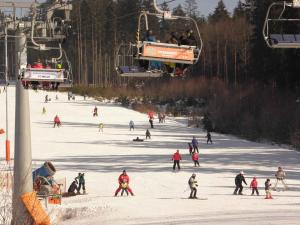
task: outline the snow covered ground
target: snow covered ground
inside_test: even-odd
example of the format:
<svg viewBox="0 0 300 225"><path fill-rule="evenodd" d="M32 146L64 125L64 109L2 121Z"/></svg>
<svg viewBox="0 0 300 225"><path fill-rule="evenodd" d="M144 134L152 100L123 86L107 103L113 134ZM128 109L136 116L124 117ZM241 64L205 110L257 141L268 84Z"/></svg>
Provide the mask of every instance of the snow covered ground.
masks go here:
<svg viewBox="0 0 300 225"><path fill-rule="evenodd" d="M229 136L212 133L214 145L205 145L205 134L201 129L187 127L187 121L182 118L168 118L165 124L160 124L155 120L155 129L151 129L152 139L142 142L133 142L132 139L138 136L144 138L145 131L149 126L147 116L129 109L110 103L97 102L91 98L84 101L82 97L76 96L76 101L68 101L66 93L57 93L59 100L55 100L56 93L37 92L30 91L33 167L38 167L46 160L51 160L58 170L55 178L67 177L67 187L78 172L85 172L88 195L64 198L61 206L49 206L48 209L55 224L68 225L88 225L92 224L111 225L138 224L143 225L166 224L237 225L277 225L282 224L287 225L300 224L300 152L269 145L255 143ZM263 186L266 178L270 178L274 185L274 174L280 164L287 171L289 191L273 192L274 200L265 200ZM250 190L246 187L243 196L236 196L232 195L234 188L234 177L241 170L245 171L246 181L250 184L253 176L257 176L259 184L261 196L250 196ZM123 169L126 169L131 179L130 185L136 196L132 197L113 197L115 191L118 186L117 179ZM194 134L200 142L200 168L194 168L186 146ZM190 176L195 171L199 185L198 196L201 200L191 200L187 199L189 192L187 183ZM13 134L14 128L14 87L9 87L9 111L10 131L13 150L14 142ZM182 167L180 172L173 173L171 158L176 149L180 150L183 156ZM0 93L0 128L5 128L5 95ZM52 121L57 113L60 117L63 124L61 128L53 128ZM4 158L4 135L0 135L0 155L2 162ZM128 124L131 119L135 122L136 129L130 132ZM92 112L96 104L99 110L99 117L93 117ZM104 122L104 133L98 132L98 126L100 122ZM44 104L44 98L47 93L52 101ZM46 115L41 114L43 105L47 111Z"/></svg>

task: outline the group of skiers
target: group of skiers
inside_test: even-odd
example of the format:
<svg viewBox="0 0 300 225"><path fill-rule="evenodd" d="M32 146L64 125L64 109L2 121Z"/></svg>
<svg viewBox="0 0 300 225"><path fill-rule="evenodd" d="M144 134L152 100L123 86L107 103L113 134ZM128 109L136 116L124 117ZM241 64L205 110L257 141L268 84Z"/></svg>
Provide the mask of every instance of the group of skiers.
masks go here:
<svg viewBox="0 0 300 225"><path fill-rule="evenodd" d="M246 186L247 184L247 183L244 176L244 172L242 170L235 178L235 189L233 193L235 195L243 195L243 182ZM275 174L276 182L273 188L273 190L277 190L277 186L279 182L281 182L283 186L284 190L287 190L288 188L285 182L286 174L283 170L283 168L282 167L278 167L278 169L276 173ZM266 199L272 199L271 188L272 185L270 180L271 179L267 178L264 184L265 188L263 189L265 189ZM253 178L250 184L250 188L252 189L252 194L250 195L254 195L256 192L256 195L259 195L258 186L258 182L256 177L253 177Z"/></svg>

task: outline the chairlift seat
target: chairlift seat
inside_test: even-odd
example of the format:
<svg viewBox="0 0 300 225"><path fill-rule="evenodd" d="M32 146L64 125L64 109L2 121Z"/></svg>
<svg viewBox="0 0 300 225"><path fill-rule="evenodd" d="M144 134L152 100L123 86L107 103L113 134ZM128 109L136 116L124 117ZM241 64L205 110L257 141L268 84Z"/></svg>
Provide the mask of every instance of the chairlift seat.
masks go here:
<svg viewBox="0 0 300 225"><path fill-rule="evenodd" d="M300 34L270 34L269 37L270 43L273 48L300 48Z"/></svg>
<svg viewBox="0 0 300 225"><path fill-rule="evenodd" d="M120 72L120 76L123 77L161 77L163 74L163 72L159 70L146 71L145 69L137 66L121 66L116 70Z"/></svg>
<svg viewBox="0 0 300 225"><path fill-rule="evenodd" d="M64 81L64 69L47 69L43 68L39 69L35 68L27 68L24 72L22 78L23 81L31 81L44 82L42 81L51 82L56 82L63 83Z"/></svg>
<svg viewBox="0 0 300 225"><path fill-rule="evenodd" d="M165 43L153 42L149 42L146 41L142 42L142 53L138 58L138 59L147 60L152 60L164 62L170 62L186 64L195 64L198 58L198 54L200 54L200 52L197 48L196 46L192 46L182 45L181 46L174 44Z"/></svg>

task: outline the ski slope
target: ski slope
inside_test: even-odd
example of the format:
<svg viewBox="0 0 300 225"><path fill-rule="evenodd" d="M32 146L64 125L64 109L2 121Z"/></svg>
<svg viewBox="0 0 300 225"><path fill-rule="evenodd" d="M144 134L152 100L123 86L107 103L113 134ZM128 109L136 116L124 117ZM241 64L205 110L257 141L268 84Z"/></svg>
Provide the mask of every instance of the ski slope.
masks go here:
<svg viewBox="0 0 300 225"><path fill-rule="evenodd" d="M185 118L167 118L166 124L158 124L157 118L154 123L155 129L150 130L153 139L142 142L132 142L135 137L145 138L145 132L149 125L147 115L131 110L109 102L98 102L90 98L84 101L82 96L76 96L76 101L68 101L66 93L59 93L39 91L30 91L32 149L33 167L37 168L46 160L52 161L58 171L55 177L60 178L66 177L68 187L78 172L85 172L87 194L65 198L60 206L47 206L54 224L69 225L130 225L134 224L145 225L195 224L208 225L289 225L300 224L300 154L296 151L275 146L250 142L231 136L212 133L213 145L207 145L204 132L200 129L187 127ZM275 183L274 174L278 166L282 166L288 175L289 191L273 192L273 200L264 200L264 183L266 178L271 178L271 183ZM251 196L249 188L245 187L243 196L233 196L234 178L240 170L244 171L248 186L254 176L258 177L260 196ZM133 197L112 197L118 186L117 178L125 168L131 180L130 185L136 195ZM200 144L200 168L194 167L187 150L187 144L195 134ZM14 149L14 87L9 87L9 125L12 145ZM199 185L198 192L199 200L188 200L189 191L187 183L192 173L196 173ZM181 164L182 168L180 172L173 173L171 157L178 148L183 156ZM5 128L5 95L0 93L0 128ZM62 122L62 128L53 128L52 120L57 113ZM0 158L4 160L4 147L5 135L0 135ZM128 124L131 119L135 122L135 130L130 132ZM104 133L97 132L99 122L104 122ZM92 117L94 106L98 107L99 117ZM44 103L46 93L53 101ZM46 115L41 114L43 105L47 111ZM55 100L56 93L60 99Z"/></svg>

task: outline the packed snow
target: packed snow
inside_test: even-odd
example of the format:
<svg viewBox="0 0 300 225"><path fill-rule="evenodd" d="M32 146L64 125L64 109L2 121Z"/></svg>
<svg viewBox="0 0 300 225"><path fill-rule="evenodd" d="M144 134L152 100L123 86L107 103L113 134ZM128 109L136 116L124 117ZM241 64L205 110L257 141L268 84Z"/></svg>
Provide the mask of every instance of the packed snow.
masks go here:
<svg viewBox="0 0 300 225"><path fill-rule="evenodd" d="M255 143L227 135L212 133L213 144L206 145L206 134L201 128L187 128L187 119L167 117L165 124L159 124L156 116L154 128L150 130L152 138L143 142L132 142L135 137L145 138L146 129L150 129L147 115L128 109L109 101L99 102L91 98L84 100L82 96L76 96L75 100L68 101L67 93L61 93L30 90L32 152L33 168L37 168L50 159L57 169L56 178L67 178L67 188L79 172L85 172L87 195L78 195L74 197L63 198L61 205L48 205L47 209L54 224L67 225L122 225L126 224L153 225L182 224L221 225L277 225L282 224L287 225L300 224L300 154L296 151L274 145ZM287 174L287 183L289 187L288 191L272 192L274 200L264 200L264 181L269 177L274 186L275 180L274 175L278 166L282 166ZM114 193L118 186L118 177L125 168L130 178L130 184L135 196L114 197ZM15 88L11 86L8 90L9 98L9 125L12 150L14 147L14 116ZM195 135L199 142L200 167L195 167L188 152L188 144ZM243 169L248 186L244 188L244 195L233 195L235 177ZM188 181L192 173L196 173L199 186L198 193L199 200L188 199L189 194ZM172 155L179 148L183 158L180 172L172 172ZM0 102L0 128L5 128L5 95L1 87ZM249 185L255 175L258 179L260 196L251 196ZM0 156L3 163L4 157L5 135L0 135ZM60 128L53 128L53 117L58 114L63 124ZM129 120L135 121L135 131L129 131ZM98 117L92 117L94 106L98 107ZM104 123L104 132L99 132L98 124ZM46 93L51 98L50 102L44 103ZM42 107L46 107L46 114L42 114ZM54 99L57 94L58 100Z"/></svg>

